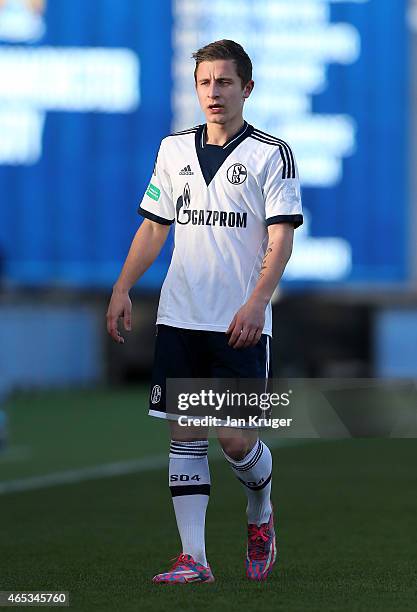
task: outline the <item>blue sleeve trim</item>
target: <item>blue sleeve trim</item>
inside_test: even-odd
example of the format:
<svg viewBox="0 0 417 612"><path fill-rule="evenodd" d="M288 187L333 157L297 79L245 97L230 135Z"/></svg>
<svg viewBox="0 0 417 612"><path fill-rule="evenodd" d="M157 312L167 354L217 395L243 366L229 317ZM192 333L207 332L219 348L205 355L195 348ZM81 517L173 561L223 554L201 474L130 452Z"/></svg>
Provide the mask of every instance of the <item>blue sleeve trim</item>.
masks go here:
<svg viewBox="0 0 417 612"><path fill-rule="evenodd" d="M273 224L286 223L293 224L295 229L303 224L303 214L295 214L293 215L279 215L266 219L266 225L268 226Z"/></svg>
<svg viewBox="0 0 417 612"><path fill-rule="evenodd" d="M174 218L173 220L169 220L154 214L144 209L140 206L139 205L138 212L139 214L148 219L163 225L170 225L174 223Z"/></svg>

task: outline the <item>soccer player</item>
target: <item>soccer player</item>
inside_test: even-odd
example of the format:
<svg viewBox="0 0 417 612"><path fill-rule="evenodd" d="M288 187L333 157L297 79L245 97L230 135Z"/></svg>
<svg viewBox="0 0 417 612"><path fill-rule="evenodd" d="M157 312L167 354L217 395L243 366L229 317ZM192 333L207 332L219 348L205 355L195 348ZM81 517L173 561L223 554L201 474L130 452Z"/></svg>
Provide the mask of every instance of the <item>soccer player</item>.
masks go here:
<svg viewBox="0 0 417 612"><path fill-rule="evenodd" d="M138 211L145 218L135 236L120 275L114 286L107 314L107 329L116 342L125 342L118 328L118 319L122 317L126 331L131 330L131 305L129 291L158 255L167 237L171 225L175 223L175 245L170 266L161 291L156 326L155 357L150 397L150 415L168 419L171 431L169 462L169 484L183 551L169 570L154 577L154 583L213 582L214 578L206 557L205 546L205 517L210 491L207 431L200 428L181 427L166 402L166 378L246 378L267 379L270 365L270 339L272 335L271 298L291 255L294 229L303 222L297 166L290 146L282 140L257 129L243 120L243 108L254 87L251 60L240 45L230 40L220 40L207 45L192 55L196 62L194 75L196 92L207 123L170 135L162 140L151 180ZM248 532L246 574L250 580L266 580L277 557L271 495L272 459L270 449L258 437L258 430L252 428L233 429L220 427L216 430L225 458L246 492Z"/></svg>

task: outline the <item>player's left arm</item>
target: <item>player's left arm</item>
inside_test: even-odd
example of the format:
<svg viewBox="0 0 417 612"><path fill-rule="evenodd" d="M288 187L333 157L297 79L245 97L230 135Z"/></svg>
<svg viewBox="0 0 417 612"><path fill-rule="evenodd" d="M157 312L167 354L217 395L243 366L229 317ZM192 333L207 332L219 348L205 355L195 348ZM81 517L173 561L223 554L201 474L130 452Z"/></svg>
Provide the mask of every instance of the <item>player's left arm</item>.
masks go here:
<svg viewBox="0 0 417 612"><path fill-rule="evenodd" d="M303 222L300 185L297 164L290 146L283 141L276 140L276 146L270 149L263 179L263 193L265 209L265 220L268 231L268 244L264 256L258 280L249 298L235 314L226 333L230 335L229 344L235 348L243 348L256 345L262 334L265 322L265 309L273 293L281 278L292 251L294 229L300 226Z"/></svg>
<svg viewBox="0 0 417 612"><path fill-rule="evenodd" d="M226 333L230 335L228 344L237 349L256 345L262 334L265 322L265 309L271 298L274 291L280 280L292 253L294 226L289 223L279 223L268 226L268 245L263 260L258 280L248 300L235 314Z"/></svg>

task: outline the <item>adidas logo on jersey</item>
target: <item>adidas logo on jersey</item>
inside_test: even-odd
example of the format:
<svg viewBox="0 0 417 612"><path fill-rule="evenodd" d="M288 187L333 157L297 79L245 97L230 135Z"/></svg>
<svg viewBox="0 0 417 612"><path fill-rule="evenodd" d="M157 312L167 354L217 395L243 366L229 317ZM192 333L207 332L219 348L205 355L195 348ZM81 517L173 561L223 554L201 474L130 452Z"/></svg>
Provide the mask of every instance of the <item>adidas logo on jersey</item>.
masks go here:
<svg viewBox="0 0 417 612"><path fill-rule="evenodd" d="M188 165L182 169L179 173L179 175L194 175L194 172L191 171L191 169L190 165Z"/></svg>

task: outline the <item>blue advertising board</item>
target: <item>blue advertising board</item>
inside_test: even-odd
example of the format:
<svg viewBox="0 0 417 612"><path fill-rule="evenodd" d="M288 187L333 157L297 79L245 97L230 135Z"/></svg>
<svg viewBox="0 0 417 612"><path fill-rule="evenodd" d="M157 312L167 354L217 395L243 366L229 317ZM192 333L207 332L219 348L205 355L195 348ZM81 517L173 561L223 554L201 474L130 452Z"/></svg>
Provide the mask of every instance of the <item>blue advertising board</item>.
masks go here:
<svg viewBox="0 0 417 612"><path fill-rule="evenodd" d="M161 0L157 3L65 0L59 3L45 0L5 0L0 7L0 248L6 282L18 286L108 288L114 283L140 220L135 210L148 182L160 139L171 132L203 121L193 92L193 50L217 38L234 38L243 44L254 61L255 90L246 107L246 117L253 124L290 142L298 160L306 214L304 227L296 232L296 247L285 277L288 287L391 284L403 285L409 277L407 256L409 214L407 179L408 91L408 41L405 0L304 0L298 4L287 0L202 3L198 0ZM155 263L139 283L146 290L160 287L172 253L172 235Z"/></svg>

